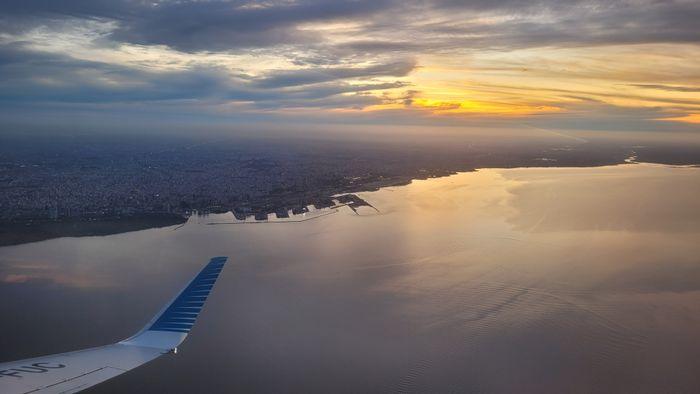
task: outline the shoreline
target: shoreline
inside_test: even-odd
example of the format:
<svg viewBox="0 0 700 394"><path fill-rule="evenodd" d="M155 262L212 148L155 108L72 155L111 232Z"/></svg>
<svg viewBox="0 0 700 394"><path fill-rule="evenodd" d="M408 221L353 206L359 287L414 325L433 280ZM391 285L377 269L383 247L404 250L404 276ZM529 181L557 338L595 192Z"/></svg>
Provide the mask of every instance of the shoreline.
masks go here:
<svg viewBox="0 0 700 394"><path fill-rule="evenodd" d="M74 237L103 236L155 228L166 227L185 223L188 219L179 215L162 215L149 215L89 220L72 219L55 221L13 222L0 224L0 247L13 246L64 237Z"/></svg>
<svg viewBox="0 0 700 394"><path fill-rule="evenodd" d="M46 220L31 220L20 222L8 222L0 223L0 247L19 245L64 237L105 236L154 228L169 227L175 225L184 226L189 218L195 213L186 216L175 214L152 214L118 217L79 219L67 219L54 221ZM473 168L449 172L439 171L421 176L404 176L397 178L375 181L360 185L356 188L348 188L338 193L329 194L330 198L337 196L352 196L370 205L355 194L376 191L383 188L409 185L412 181L446 177L462 173L472 172L486 169L551 168L593 168L640 165L654 165L675 168L700 168L700 164L679 165L662 163L630 161L625 160L618 163L604 163L589 165L584 165L500 166ZM226 223L209 223L210 225L229 224L249 224L276 223L276 221L256 220ZM298 223L317 218L313 217L305 220L283 220L278 223ZM323 200L318 197L317 201Z"/></svg>

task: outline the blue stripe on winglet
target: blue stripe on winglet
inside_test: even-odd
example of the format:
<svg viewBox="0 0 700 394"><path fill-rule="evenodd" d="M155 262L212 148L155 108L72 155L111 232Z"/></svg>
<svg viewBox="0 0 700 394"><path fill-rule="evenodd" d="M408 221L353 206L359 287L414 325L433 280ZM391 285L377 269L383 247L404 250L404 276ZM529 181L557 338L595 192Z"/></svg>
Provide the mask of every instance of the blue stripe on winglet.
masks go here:
<svg viewBox="0 0 700 394"><path fill-rule="evenodd" d="M148 329L151 331L166 331L188 333L195 321L212 289L215 282L223 268L228 257L221 257L214 257L210 261L188 285L171 303Z"/></svg>

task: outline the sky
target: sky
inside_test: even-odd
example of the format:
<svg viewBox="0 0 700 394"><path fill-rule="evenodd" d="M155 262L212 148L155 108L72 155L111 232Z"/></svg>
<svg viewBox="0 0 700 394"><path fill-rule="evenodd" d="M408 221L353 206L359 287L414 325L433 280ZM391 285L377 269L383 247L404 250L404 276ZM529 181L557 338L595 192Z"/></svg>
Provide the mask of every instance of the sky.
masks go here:
<svg viewBox="0 0 700 394"><path fill-rule="evenodd" d="M4 0L0 4L0 124L42 123L46 124L131 121L229 125L271 122L293 125L308 123L349 124L482 126L651 131L666 130L700 131L700 3L696 1L580 1L576 0L506 1L323 0L247 1Z"/></svg>

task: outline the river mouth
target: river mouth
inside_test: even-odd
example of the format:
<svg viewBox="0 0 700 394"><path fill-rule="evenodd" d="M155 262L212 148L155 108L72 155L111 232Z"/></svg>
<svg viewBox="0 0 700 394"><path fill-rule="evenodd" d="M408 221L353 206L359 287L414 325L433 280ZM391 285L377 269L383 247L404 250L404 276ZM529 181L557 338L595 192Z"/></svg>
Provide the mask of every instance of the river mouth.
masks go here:
<svg viewBox="0 0 700 394"><path fill-rule="evenodd" d="M96 388L95 392L161 391L252 392L300 391L309 392L474 392L694 392L700 385L694 366L700 361L700 215L700 169L647 164L627 164L609 167L486 169L358 194L376 209L337 207L337 212L298 223L251 225L210 225L232 219L226 214L195 218L182 225L107 236L64 238L0 248L0 294L6 301L1 310L11 324L0 325L0 337L5 338L0 359L8 360L103 344L132 335L210 256L228 255L231 259L196 326L176 357L166 358Z"/></svg>

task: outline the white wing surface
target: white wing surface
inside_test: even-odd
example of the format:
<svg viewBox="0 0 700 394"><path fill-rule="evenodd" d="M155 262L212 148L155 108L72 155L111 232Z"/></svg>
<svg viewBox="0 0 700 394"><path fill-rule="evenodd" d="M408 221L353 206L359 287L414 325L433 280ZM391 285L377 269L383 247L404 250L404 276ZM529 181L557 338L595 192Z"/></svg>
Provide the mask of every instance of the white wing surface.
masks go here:
<svg viewBox="0 0 700 394"><path fill-rule="evenodd" d="M0 394L26 393L75 393L121 374L148 362L164 354L175 352L178 345L186 338L226 262L227 257L215 257L201 270L197 276L136 335L117 343L100 347L22 360L0 364Z"/></svg>

